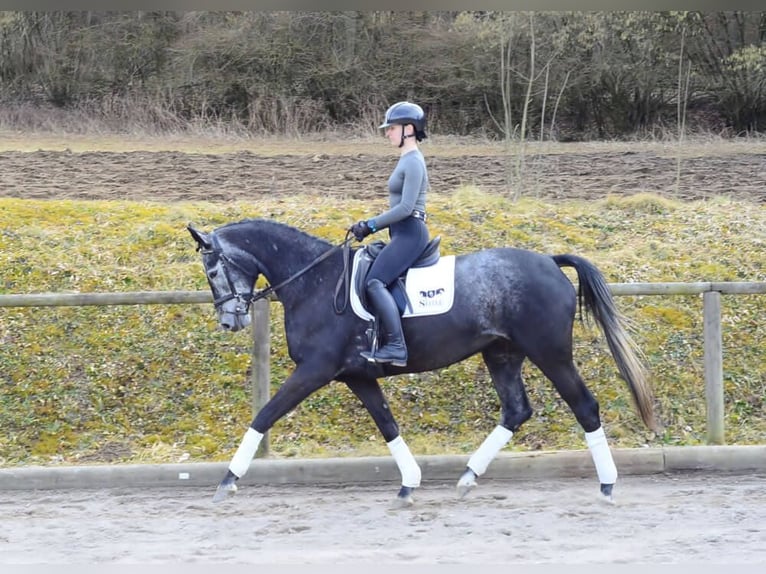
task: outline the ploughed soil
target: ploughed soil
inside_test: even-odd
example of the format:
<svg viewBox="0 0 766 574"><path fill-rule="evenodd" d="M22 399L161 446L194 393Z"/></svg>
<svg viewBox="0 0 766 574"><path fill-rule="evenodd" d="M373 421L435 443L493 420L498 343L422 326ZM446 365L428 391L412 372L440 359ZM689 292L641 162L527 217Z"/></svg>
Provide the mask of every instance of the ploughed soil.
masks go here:
<svg viewBox="0 0 766 574"><path fill-rule="evenodd" d="M297 143L293 151L287 144L231 147L208 153L205 145L174 151L171 146L133 145L124 150L98 151L72 151L67 145L28 150L0 145L1 197L102 200L108 199L173 201L190 200L222 201L250 200L262 194L317 194L344 199L386 195L386 180L396 161L396 150L387 149L382 141L338 148L330 145ZM487 146L443 146L426 144L422 146L428 162L432 193L450 193L465 185L473 185L483 191L510 194L517 189L521 196L544 199L585 199L647 192L681 200L702 200L720 196L761 204L766 203L766 147L762 144L723 143L688 148L681 159L679 180L677 152L672 146L612 144L592 146L556 144L551 153L525 152L520 178L517 169L517 155Z"/></svg>

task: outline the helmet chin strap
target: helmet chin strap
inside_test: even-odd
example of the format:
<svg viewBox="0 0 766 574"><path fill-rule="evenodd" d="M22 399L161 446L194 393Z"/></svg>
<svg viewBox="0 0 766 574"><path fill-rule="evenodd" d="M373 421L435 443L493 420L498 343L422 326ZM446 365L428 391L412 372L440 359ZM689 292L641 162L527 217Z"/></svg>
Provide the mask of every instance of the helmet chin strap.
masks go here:
<svg viewBox="0 0 766 574"><path fill-rule="evenodd" d="M408 138L416 137L414 133L409 135L405 135L404 132L405 125L402 125L401 135L400 139L400 143L397 148L402 148L405 142L403 141Z"/></svg>

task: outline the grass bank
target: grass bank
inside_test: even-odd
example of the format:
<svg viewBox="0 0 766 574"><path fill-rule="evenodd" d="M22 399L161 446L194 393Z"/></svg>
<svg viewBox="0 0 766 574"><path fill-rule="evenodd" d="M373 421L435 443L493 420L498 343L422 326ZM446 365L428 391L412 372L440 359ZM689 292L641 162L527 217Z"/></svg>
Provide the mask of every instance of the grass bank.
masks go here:
<svg viewBox="0 0 766 574"><path fill-rule="evenodd" d="M211 304L128 307L0 308L0 464L201 460L229 460L250 420L249 333L226 334L217 330ZM508 245L553 253L572 252L592 259L612 282L711 281L766 281L766 208L723 200L679 204L649 194L587 202L515 202L467 188L447 197L435 195L429 203L431 232L443 236L443 254L459 254L489 246ZM207 285L185 225L190 221L205 229L246 217L269 216L337 243L344 235L346 226L369 211L363 202L281 197L230 204L73 201L0 200L0 293L207 290ZM636 326L634 337L647 356L664 431L656 436L643 428L599 332L577 325L575 355L584 379L599 400L606 431L616 446L703 443L705 428L701 298L692 296L618 297L618 305ZM471 453L496 423L500 408L486 369L476 357L441 371L387 379L382 387L415 454ZM727 443L760 443L766 434L765 296L726 296L723 302L724 365ZM273 428L271 444L274 456L337 456L388 453L362 405L341 385L335 383L312 396ZM508 449L583 448L582 432L568 408L534 367L526 365L525 376L535 416L523 426ZM272 303L272 389L276 389L292 367L285 349L279 304Z"/></svg>

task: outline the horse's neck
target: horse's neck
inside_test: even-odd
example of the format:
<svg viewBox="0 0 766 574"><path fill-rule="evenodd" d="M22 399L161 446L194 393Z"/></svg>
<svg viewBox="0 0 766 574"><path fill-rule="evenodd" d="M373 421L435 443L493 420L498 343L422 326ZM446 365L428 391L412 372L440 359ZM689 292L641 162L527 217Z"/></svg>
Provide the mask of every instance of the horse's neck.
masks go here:
<svg viewBox="0 0 766 574"><path fill-rule="evenodd" d="M271 285L275 285L285 280L309 266L314 260L330 247L323 241L291 227L272 222L260 220L246 224L237 232L237 246L254 257L258 262L261 271Z"/></svg>

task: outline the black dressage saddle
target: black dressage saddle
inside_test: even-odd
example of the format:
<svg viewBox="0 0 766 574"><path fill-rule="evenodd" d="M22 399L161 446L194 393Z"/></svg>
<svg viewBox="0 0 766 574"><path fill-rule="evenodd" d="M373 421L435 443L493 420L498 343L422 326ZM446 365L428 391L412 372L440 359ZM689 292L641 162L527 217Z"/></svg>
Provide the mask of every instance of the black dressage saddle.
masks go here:
<svg viewBox="0 0 766 574"><path fill-rule="evenodd" d="M377 256L387 244L380 239L367 245L363 248L357 264L357 271L354 283L354 287L361 303L364 308L374 314L369 308L366 298L366 277L372 264ZM440 235L430 240L417 259L411 266L411 268L427 267L436 264L440 257ZM405 285L406 271L389 288L396 302L401 315L408 309L412 310L411 305L406 293Z"/></svg>

